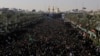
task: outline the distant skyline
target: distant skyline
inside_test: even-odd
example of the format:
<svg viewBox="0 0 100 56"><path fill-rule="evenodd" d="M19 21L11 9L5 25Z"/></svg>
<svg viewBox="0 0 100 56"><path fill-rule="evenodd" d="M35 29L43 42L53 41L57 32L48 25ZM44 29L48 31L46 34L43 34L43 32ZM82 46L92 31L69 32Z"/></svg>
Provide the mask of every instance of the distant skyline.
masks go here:
<svg viewBox="0 0 100 56"><path fill-rule="evenodd" d="M39 10L47 11L49 6L52 7L54 6L56 8L60 8L61 11L65 11L73 9L82 9L82 7L86 7L88 11L89 10L95 10L100 9L100 0L0 0L0 8L4 7L11 8L19 8L17 9L21 8L20 9L30 10L34 9Z"/></svg>

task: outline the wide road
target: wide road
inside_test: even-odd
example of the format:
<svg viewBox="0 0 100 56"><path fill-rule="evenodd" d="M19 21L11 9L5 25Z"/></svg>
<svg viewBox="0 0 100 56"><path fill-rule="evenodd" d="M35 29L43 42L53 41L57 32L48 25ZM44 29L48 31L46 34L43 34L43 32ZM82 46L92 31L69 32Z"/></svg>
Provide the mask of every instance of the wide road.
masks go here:
<svg viewBox="0 0 100 56"><path fill-rule="evenodd" d="M26 27L24 31L20 31L16 32L20 34L17 34L16 33L12 36L9 36L9 37L5 39L5 44L3 39L1 42L2 44L0 46L1 47L0 50L0 52L1 50L0 55L5 55L3 56L9 55L13 56L15 55L19 56L17 55L26 56L33 56L31 55L36 56L72 56L70 55L74 56L72 55L77 56L91 56L96 55L95 47L92 42L92 40L88 38L84 38L80 33L79 35L79 31L71 26L71 23L67 22L65 24L62 20L58 19L46 18L45 19L35 25L31 25L27 27Z"/></svg>

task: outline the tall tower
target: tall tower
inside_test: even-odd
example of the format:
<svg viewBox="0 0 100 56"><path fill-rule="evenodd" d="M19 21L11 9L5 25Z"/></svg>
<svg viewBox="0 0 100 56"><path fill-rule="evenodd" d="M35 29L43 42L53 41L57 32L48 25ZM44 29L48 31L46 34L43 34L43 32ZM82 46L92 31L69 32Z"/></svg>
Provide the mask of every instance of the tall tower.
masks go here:
<svg viewBox="0 0 100 56"><path fill-rule="evenodd" d="M61 12L60 11L58 7L57 9L57 13Z"/></svg>
<svg viewBox="0 0 100 56"><path fill-rule="evenodd" d="M55 10L54 6L53 5L52 11L54 14Z"/></svg>
<svg viewBox="0 0 100 56"><path fill-rule="evenodd" d="M50 5L48 8L48 12L50 13Z"/></svg>

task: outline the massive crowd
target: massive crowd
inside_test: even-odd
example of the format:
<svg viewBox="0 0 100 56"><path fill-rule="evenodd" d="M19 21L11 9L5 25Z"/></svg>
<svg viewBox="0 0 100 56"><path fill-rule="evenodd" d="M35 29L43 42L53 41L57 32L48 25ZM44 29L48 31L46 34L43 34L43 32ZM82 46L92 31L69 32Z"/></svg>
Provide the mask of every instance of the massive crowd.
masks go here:
<svg viewBox="0 0 100 56"><path fill-rule="evenodd" d="M15 34L14 37L9 36L5 39L0 41L1 45L0 43L0 56L99 56L100 54L100 47L96 47L92 40L88 38L88 35L82 36L84 35L81 30L80 32L79 30L72 27L70 23L67 22L67 23L62 22L61 20L51 19L45 19L41 24L37 24L34 28L29 28L28 27L27 32L22 32L25 34L21 34L20 32L20 36L19 36ZM5 44L3 43L5 40ZM15 37L16 36L18 37Z"/></svg>

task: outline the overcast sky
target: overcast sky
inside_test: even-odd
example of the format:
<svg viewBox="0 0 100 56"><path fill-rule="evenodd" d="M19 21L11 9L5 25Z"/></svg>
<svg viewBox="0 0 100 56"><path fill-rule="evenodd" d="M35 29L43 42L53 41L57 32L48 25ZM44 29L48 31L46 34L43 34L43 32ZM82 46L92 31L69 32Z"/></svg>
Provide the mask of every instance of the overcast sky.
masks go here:
<svg viewBox="0 0 100 56"><path fill-rule="evenodd" d="M77 9L75 8L81 9L83 6L87 8L87 10L95 10L100 9L100 0L0 0L0 7L2 8L3 7L14 8L18 8L32 10L32 9L41 10L47 10L48 6L53 7L54 5L57 9L58 6L60 9L60 10L64 11L72 9Z"/></svg>

